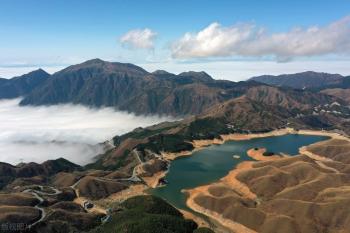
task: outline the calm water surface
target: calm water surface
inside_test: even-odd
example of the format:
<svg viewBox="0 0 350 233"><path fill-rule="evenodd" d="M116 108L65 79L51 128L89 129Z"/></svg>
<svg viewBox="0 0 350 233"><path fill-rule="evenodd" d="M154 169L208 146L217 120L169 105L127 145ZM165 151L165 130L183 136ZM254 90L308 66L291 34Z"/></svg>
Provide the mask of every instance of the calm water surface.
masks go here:
<svg viewBox="0 0 350 233"><path fill-rule="evenodd" d="M189 210L185 205L186 197L181 191L183 189L189 189L216 181L223 177L239 163L243 161L253 160L252 158L248 157L246 151L249 149L256 147L263 147L270 151L277 153L285 153L291 155L296 155L300 147L324 140L328 139L328 137L322 136L296 135L291 134L282 136L261 138L241 141L229 141L221 145L213 145L199 151L193 153L192 156L180 158L172 162L168 173L166 179L169 183L168 185L151 190L152 194L162 197L175 206L179 208ZM239 159L233 158L233 155L240 155Z"/></svg>

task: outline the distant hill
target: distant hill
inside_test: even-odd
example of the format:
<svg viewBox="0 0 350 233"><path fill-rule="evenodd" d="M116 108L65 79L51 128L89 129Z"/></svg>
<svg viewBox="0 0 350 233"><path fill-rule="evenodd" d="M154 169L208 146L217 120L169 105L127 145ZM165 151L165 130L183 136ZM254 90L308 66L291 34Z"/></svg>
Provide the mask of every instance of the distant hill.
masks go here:
<svg viewBox="0 0 350 233"><path fill-rule="evenodd" d="M308 110L312 112L311 108L318 105L329 104L335 101L344 101L340 104L348 103L343 94L338 94L334 91L317 94L322 89L350 87L350 79L337 74L316 73L311 71L289 75L271 76L267 75L253 78L243 82L236 82L221 80L216 80L206 73L190 71L176 75L163 70L158 70L151 73L138 66L127 63L109 62L98 59L94 59L79 64L70 66L50 76L45 72L40 70L9 80L0 79L0 87L4 87L10 82L16 89L7 88L3 93L12 93L12 97L25 96L20 105L51 105L65 103L81 104L94 107L108 106L138 114L157 114L177 116L191 116L205 113L208 109L244 95L258 104L270 106L282 107L291 112L295 111ZM17 82L27 84L25 88L19 89ZM296 89L306 89L311 91L296 90ZM334 95L335 98L328 97Z"/></svg>
<svg viewBox="0 0 350 233"><path fill-rule="evenodd" d="M223 103L216 105L209 109L203 114L196 117L196 119L211 119L215 122L220 122L223 124L222 131L218 134L224 134L228 124L235 132L265 132L284 127L324 129L330 129L339 128L349 132L350 130L345 124L349 115L349 109L345 107L343 102L335 97L313 92L293 89L284 89L268 86L259 86L250 88L242 97L229 100ZM339 101L339 105L333 104ZM218 129L221 127L215 127Z"/></svg>
<svg viewBox="0 0 350 233"><path fill-rule="evenodd" d="M0 78L0 99L6 99L15 98L26 95L34 89L44 83L50 76L51 75L41 69L39 69L18 77L15 77L11 79L6 79Z"/></svg>
<svg viewBox="0 0 350 233"><path fill-rule="evenodd" d="M328 95L333 96L341 100L348 105L350 105L350 77L345 77L338 74L319 73L310 71L306 72L291 74L285 74L276 76L270 75L265 75L251 78L250 81L254 81L262 83L279 87L288 87L298 89L306 89L315 92L319 92Z"/></svg>
<svg viewBox="0 0 350 233"><path fill-rule="evenodd" d="M253 82L248 82L236 83L228 81L219 81L212 79L209 75L204 72L187 72L176 75L163 71L157 71L151 74L139 67L131 64L103 61L99 59L94 59L77 65L71 66L54 74L49 80L26 96L26 98L22 100L21 105L47 105L63 103L69 103L82 104L90 106L110 106L139 114L161 114L181 116L201 113L205 109L216 104L241 95L250 86L258 85Z"/></svg>
<svg viewBox="0 0 350 233"><path fill-rule="evenodd" d="M54 160L48 160L40 164L32 162L23 164L16 166L6 163L0 162L0 189L7 185L7 184L11 182L16 178L25 178L37 176L42 176L46 177L51 176L60 172L70 172L81 169L81 167L63 158L59 158Z"/></svg>
<svg viewBox="0 0 350 233"><path fill-rule="evenodd" d="M307 71L307 72L298 73L294 74L285 74L276 76L272 75L266 75L254 77L250 79L259 82L264 83L269 85L289 87L299 89L310 89L319 88L323 89L325 87L334 85L338 85L343 83L344 77L338 74L318 73L320 72Z"/></svg>

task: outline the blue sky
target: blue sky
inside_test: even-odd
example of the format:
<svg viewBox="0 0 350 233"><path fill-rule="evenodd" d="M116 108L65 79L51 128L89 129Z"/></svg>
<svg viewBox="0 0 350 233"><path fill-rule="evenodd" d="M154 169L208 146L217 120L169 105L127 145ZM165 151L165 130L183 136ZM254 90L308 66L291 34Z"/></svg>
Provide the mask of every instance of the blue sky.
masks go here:
<svg viewBox="0 0 350 233"><path fill-rule="evenodd" d="M208 1L204 0L180 1L114 1L68 0L55 1L33 0L0 0L0 76L7 77L38 67L43 67L53 72L65 66L96 57L112 61L129 62L139 64L151 71L156 68L167 69L172 72L178 72L182 70L208 68L207 72L219 78L238 80L251 75L263 73L282 73L286 71L301 71L307 69L348 74L346 67L350 67L349 59L350 55L350 19L346 18L350 15L350 2L345 0L321 1L254 1L250 0L232 1ZM250 71L260 64L266 66L255 73ZM235 73L230 72L230 64L236 69ZM241 71L237 70L240 66L245 68ZM321 62L330 63L325 67ZM311 65L305 68L305 62ZM319 43L313 42L320 38Z"/></svg>

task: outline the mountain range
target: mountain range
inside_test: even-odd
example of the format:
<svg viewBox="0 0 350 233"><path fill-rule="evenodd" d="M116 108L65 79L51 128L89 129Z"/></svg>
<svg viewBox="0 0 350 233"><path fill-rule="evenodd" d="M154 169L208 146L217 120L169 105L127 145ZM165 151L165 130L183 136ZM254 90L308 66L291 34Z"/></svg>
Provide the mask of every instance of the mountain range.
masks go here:
<svg viewBox="0 0 350 233"><path fill-rule="evenodd" d="M81 104L94 107L107 106L137 114L154 114L169 115L185 118L187 122L194 117L216 119L222 123L235 125L239 130L262 131L283 127L291 124L298 128L310 127L332 129L339 128L346 132L349 131L347 125L350 110L346 107L349 103L346 86L349 79L340 75L311 72L277 76L265 76L255 77L247 81L235 82L223 80L216 80L204 72L184 72L177 75L161 70L151 73L138 66L127 63L109 62L98 59L94 59L79 64L70 66L60 71L50 75L42 70L37 70L23 76L1 81L5 83L2 87L9 86L7 94L3 94L2 98L24 97L19 105L49 105L65 103Z"/></svg>
<svg viewBox="0 0 350 233"><path fill-rule="evenodd" d="M203 72L187 72L176 75L162 71L158 71L150 73L139 67L131 64L116 63L106 62L98 59L94 59L78 65L71 66L54 74L44 83L25 96L20 105L46 105L64 103L69 103L82 104L96 107L105 106L111 106L138 114L154 114L181 115L198 114L208 107L236 96L240 95L245 87L253 84L239 84L227 81L217 81L213 79L207 74Z"/></svg>
<svg viewBox="0 0 350 233"><path fill-rule="evenodd" d="M249 80L267 84L280 87L288 87L297 89L310 90L316 92L320 92L329 95L334 96L344 101L350 105L350 77L344 76L337 74L320 73L309 71L300 73L292 74L285 74L276 76L270 75L266 75L254 77Z"/></svg>
<svg viewBox="0 0 350 233"><path fill-rule="evenodd" d="M196 139L203 139L212 138L230 132L264 132L289 126L296 128L327 129L338 129L346 133L350 133L349 120L350 115L348 88L333 88L337 86L346 87L349 78L334 74L307 72L289 75L256 77L247 81L237 82L214 79L204 72L184 72L177 75L161 70L151 73L133 64L103 61L99 59L93 59L80 64L70 66L52 75L48 74L41 69L22 76L7 80L1 80L3 89L8 85L7 92L2 93L2 98L11 98L22 96L21 105L49 105L65 103L81 104L94 107L108 106L138 114L162 114L185 118L170 126L162 127L157 131L165 134L170 129L172 133L177 135L180 144ZM103 157L102 167L113 167L118 161L108 162L108 156ZM142 133L147 139L154 134Z"/></svg>
<svg viewBox="0 0 350 233"><path fill-rule="evenodd" d="M314 89L318 88L323 89L332 86L340 86L344 83L345 77L339 74L335 74L321 73L310 71L303 72L294 74L284 74L275 76L273 75L264 75L250 78L249 80L251 80L267 84L269 85L289 87L299 89Z"/></svg>
<svg viewBox="0 0 350 233"><path fill-rule="evenodd" d="M71 66L51 75L42 70L37 70L22 76L9 79L0 79L0 98L10 98L23 97L20 105L49 105L65 103L81 104L96 107L107 106L139 114L159 114L177 116L186 116L200 114L216 105L247 94L250 98L271 105L276 104L295 108L301 100L310 105L323 104L325 99L331 100L330 96L334 96L340 101L349 102L345 97L333 89L347 88L348 79L342 75L310 72L287 75L254 77L247 81L237 82L222 80L216 80L204 72L184 72L177 75L161 70L151 73L133 64L103 61L99 59L93 59L80 64ZM299 97L297 101L289 99L288 94L296 91L291 89L304 89L308 90L297 92ZM276 88L267 88L274 85Z"/></svg>
<svg viewBox="0 0 350 233"><path fill-rule="evenodd" d="M162 200L151 196L132 197L166 182L162 176L166 173L172 160L184 152L194 151L197 142L223 142L223 137L233 134L246 136L252 133L259 134L289 127L295 129L334 130L345 135L350 135L350 118L348 78L338 75L310 72L275 77L267 76L253 78L247 81L235 82L214 79L204 72L185 72L177 75L161 70L152 73L132 64L110 62L95 59L71 66L52 75L40 70L8 80L0 79L0 98L11 98L22 97L21 105L49 105L65 103L81 104L93 107L108 106L138 114L161 114L182 117L178 121L164 122L144 128L139 128L122 135L116 135L113 139L113 147L97 157L94 162L82 167L63 159L51 160L41 164L29 163L15 166L0 162L0 222L24 222L35 232L150 232L154 229L164 232L213 233L209 228L197 228L197 223L187 219L176 209ZM221 184L212 188L215 195L210 195L210 201L201 201L204 196L199 197L200 204L219 213L224 212L237 222L256 230L264 223L262 232L303 232L295 229L312 226L328 226L324 229L348 229L346 224L337 220L342 219L346 212L345 208L336 215L336 220L332 218L335 209L348 204L348 181L349 161L346 153L350 143L337 140L315 147L313 151L335 159L332 163L328 160L315 161L305 156L283 157L275 161L256 163L252 169L238 174L237 179L263 198L249 199L232 190L236 185ZM290 193L282 198L283 204L273 204L279 200L272 192L280 189ZM322 211L310 211L318 205L323 207ZM320 218L315 212L326 216L320 225ZM316 228L312 228L309 232L321 232ZM263 207L272 202L269 208ZM298 205L307 205L301 209Z"/></svg>

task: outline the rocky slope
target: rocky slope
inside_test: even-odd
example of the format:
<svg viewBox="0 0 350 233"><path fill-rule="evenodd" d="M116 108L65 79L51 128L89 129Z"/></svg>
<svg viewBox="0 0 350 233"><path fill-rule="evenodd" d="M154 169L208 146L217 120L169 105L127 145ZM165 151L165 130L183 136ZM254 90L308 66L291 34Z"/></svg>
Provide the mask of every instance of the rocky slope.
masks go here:
<svg viewBox="0 0 350 233"><path fill-rule="evenodd" d="M259 103L282 106L290 111L297 109L309 109L317 105L329 104L336 99L320 93L294 90L287 87L303 88L301 87L318 88L315 84L332 85L343 83L345 78L339 75L333 75L321 73L307 72L291 75L284 75L272 78L277 82L265 81L272 79L268 76L252 78L253 81L235 83L230 81L215 80L204 72L185 72L175 75L161 70L150 73L140 67L126 63L108 62L97 59L93 59L80 64L71 66L56 73L49 79L39 85L27 94L20 104L25 105L47 105L63 103L72 103L98 107L103 106L110 106L138 114L161 114L177 116L184 116L201 114L212 107L243 95ZM254 81L259 81L274 85L283 86L282 88L268 86ZM296 87L294 84L302 85Z"/></svg>
<svg viewBox="0 0 350 233"><path fill-rule="evenodd" d="M94 59L77 65L71 66L54 74L49 80L29 94L22 100L21 105L46 105L62 103L76 103L92 106L110 106L140 114L157 114L178 115L198 114L210 106L240 95L248 87L256 84L252 83L243 83L239 84L227 81L216 81L207 74L203 72L187 72L176 75L161 71L150 73L137 66L130 64L106 62L98 59Z"/></svg>

